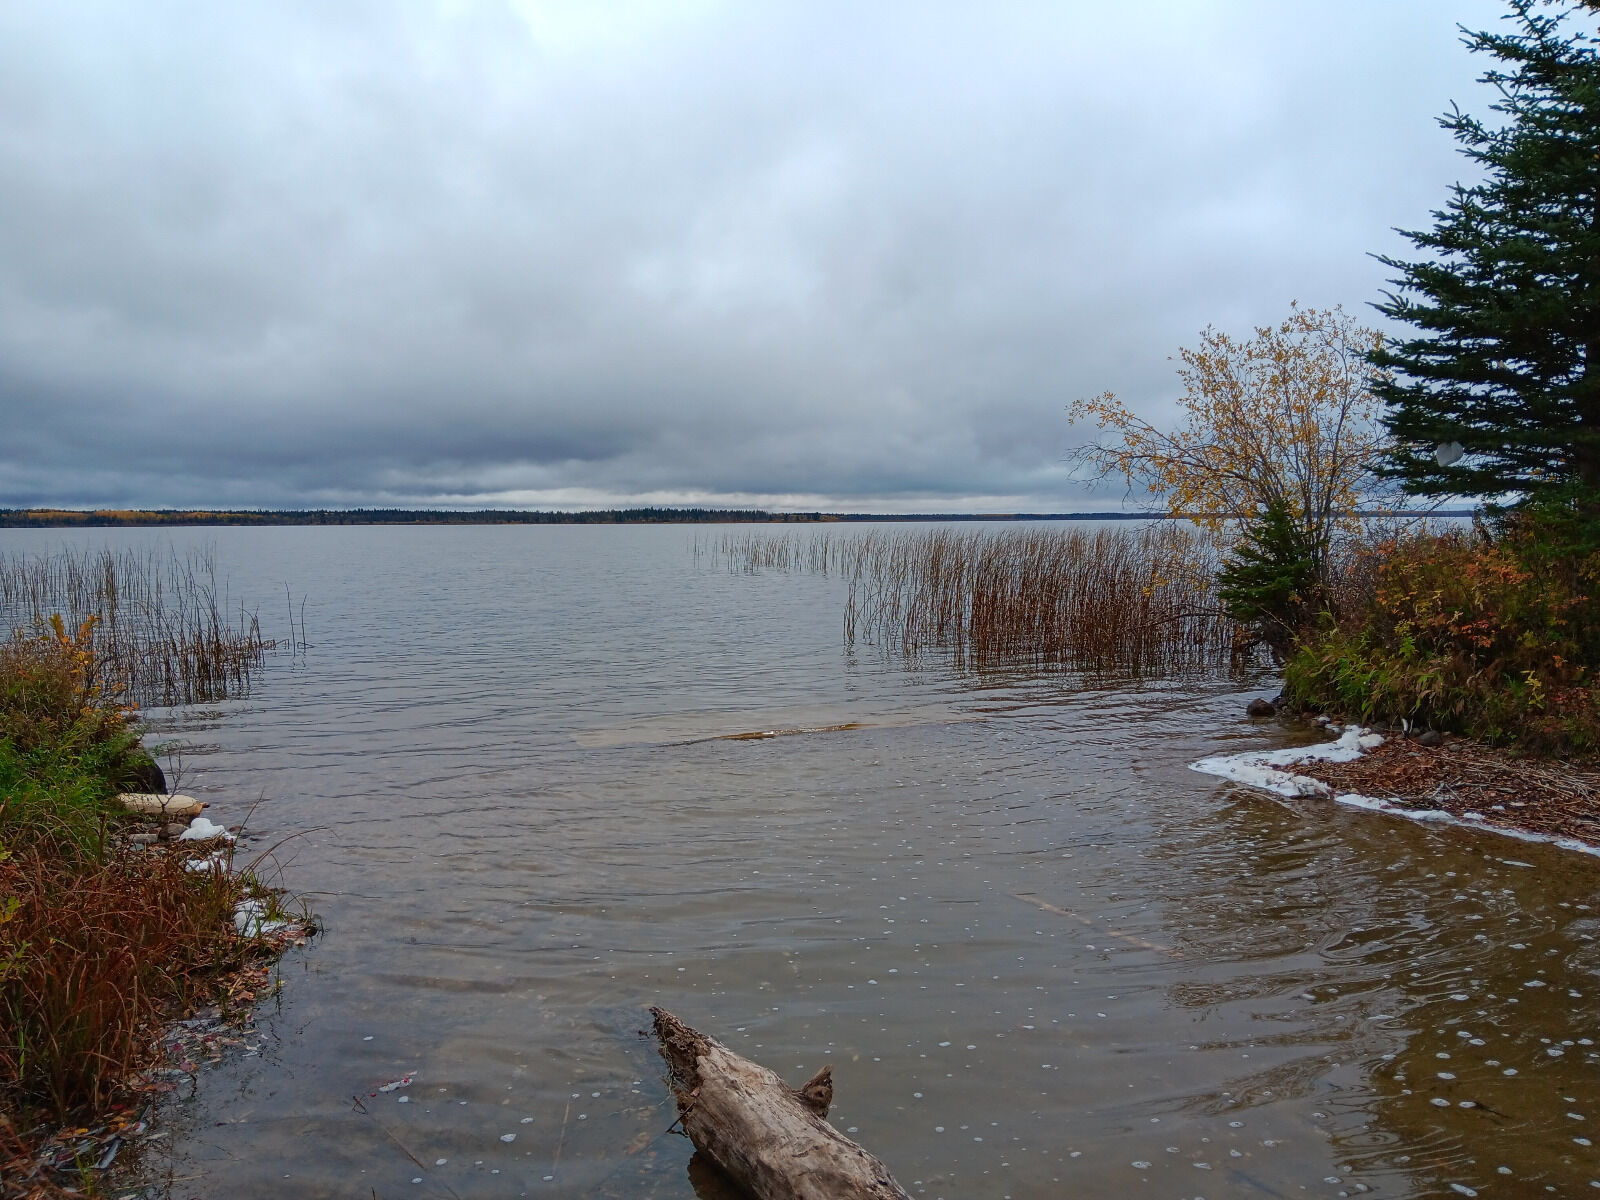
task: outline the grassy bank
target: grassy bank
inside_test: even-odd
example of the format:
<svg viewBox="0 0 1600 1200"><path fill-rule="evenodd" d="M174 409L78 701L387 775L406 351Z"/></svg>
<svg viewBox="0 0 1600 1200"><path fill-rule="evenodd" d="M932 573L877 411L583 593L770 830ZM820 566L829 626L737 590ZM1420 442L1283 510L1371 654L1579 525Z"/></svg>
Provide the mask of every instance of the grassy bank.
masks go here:
<svg viewBox="0 0 1600 1200"><path fill-rule="evenodd" d="M160 821L127 813L115 798L124 790L149 790L152 764L140 744L133 709L119 702L128 684L117 663L103 658L100 620L93 613L74 628L58 616L0 642L0 1159L0 1195L48 1194L58 1180L31 1167L29 1155L64 1125L89 1126L109 1106L137 1099L138 1072L159 1063L162 1024L227 998L229 981L243 968L272 956L282 941L262 934L261 922L235 919L242 905L253 900L276 912L277 898L249 869L232 871L230 856L196 870L193 853L214 848L206 843L164 841Z"/></svg>

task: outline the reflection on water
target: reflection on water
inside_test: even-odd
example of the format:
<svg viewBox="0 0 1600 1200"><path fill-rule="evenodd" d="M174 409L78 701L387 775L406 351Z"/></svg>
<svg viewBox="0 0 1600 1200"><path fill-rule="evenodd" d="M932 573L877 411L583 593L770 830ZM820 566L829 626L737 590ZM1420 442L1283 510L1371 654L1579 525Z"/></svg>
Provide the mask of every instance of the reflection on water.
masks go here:
<svg viewBox="0 0 1600 1200"><path fill-rule="evenodd" d="M912 1193L930 1197L1455 1195L1590 1195L1596 1161L1597 861L1545 847L1251 793L1186 770L1193 758L1301 736L1243 724L1240 683L1082 687L1049 673L967 678L849 658L841 644L837 579L695 572L687 532L669 528L221 530L211 533L235 594L307 593L308 654L271 668L250 702L167 715L159 732L185 740L187 781L224 821L250 816L257 847L299 833L278 855L329 924L316 946L290 957L262 1053L208 1070L194 1099L170 1105L171 1150L145 1156L149 1178L172 1173L172 1195L711 1196L673 1122L645 1010L658 1003L795 1082L834 1065L834 1122L885 1160ZM721 735L794 729L804 735L731 740Z"/></svg>
<svg viewBox="0 0 1600 1200"><path fill-rule="evenodd" d="M1572 856L1541 856L1541 869L1518 857L1525 847L1503 839L1443 834L1407 837L1388 823L1360 822L1363 841L1352 842L1348 821L1313 804L1289 806L1238 791L1219 828L1223 835L1191 864L1212 877L1193 897L1208 914L1197 932L1217 973L1185 984L1175 998L1228 1028L1225 1044L1251 1047L1268 1065L1240 1071L1194 1103L1212 1111L1272 1105L1292 1096L1313 1101L1340 1172L1355 1186L1422 1196L1485 1188L1485 1194L1572 1194L1596 1177L1597 1162L1586 1132L1595 1085L1595 923L1589 913L1596 875ZM1230 857L1257 855L1254 877L1240 881ZM1241 979L1231 964L1263 964Z"/></svg>

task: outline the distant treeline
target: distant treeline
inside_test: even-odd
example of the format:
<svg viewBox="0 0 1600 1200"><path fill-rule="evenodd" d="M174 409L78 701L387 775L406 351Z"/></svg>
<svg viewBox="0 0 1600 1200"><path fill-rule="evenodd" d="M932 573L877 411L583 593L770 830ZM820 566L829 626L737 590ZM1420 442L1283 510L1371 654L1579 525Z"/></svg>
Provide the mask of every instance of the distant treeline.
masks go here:
<svg viewBox="0 0 1600 1200"><path fill-rule="evenodd" d="M509 510L318 509L312 510L124 510L0 509L0 528L39 527L200 526L223 525L293 526L312 525L403 525L795 523L1082 520L1148 520L1160 514L1123 513L897 514L777 513L759 510L653 507L572 512L552 512Z"/></svg>

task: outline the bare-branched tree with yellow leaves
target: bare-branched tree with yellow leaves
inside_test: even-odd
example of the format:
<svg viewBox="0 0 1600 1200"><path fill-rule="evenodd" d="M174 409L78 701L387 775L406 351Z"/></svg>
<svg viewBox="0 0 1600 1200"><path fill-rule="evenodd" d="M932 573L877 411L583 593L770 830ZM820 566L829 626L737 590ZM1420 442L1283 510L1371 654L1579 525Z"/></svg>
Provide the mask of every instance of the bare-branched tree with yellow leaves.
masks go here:
<svg viewBox="0 0 1600 1200"><path fill-rule="evenodd" d="M1190 517L1221 540L1231 518L1249 518L1278 503L1288 511L1321 570L1337 532L1354 527L1363 503L1377 486L1372 470L1387 443L1372 388L1378 374L1365 357L1380 344L1381 335L1360 325L1340 309L1322 310L1293 307L1290 316L1276 327L1260 327L1244 342L1207 327L1197 348L1181 350L1184 424L1173 432L1162 431L1133 413L1111 393L1073 403L1068 411L1073 422L1092 420L1110 436L1074 451L1073 459L1102 476L1122 475L1131 488L1143 488L1162 501L1171 515Z"/></svg>

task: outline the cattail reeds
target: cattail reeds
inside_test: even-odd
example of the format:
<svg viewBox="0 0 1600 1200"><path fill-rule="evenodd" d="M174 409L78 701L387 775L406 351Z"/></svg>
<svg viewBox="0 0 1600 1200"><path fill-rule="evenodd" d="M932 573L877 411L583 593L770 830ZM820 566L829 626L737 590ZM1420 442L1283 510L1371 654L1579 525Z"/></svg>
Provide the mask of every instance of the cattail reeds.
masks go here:
<svg viewBox="0 0 1600 1200"><path fill-rule="evenodd" d="M58 615L74 630L92 618L92 652L104 693L141 706L209 702L247 694L251 675L276 642L263 638L256 615L241 608L230 625L227 597L219 595L214 554L209 548L184 552L106 548L98 550L69 549L45 556L0 553L0 635L35 636L46 630L51 617Z"/></svg>

